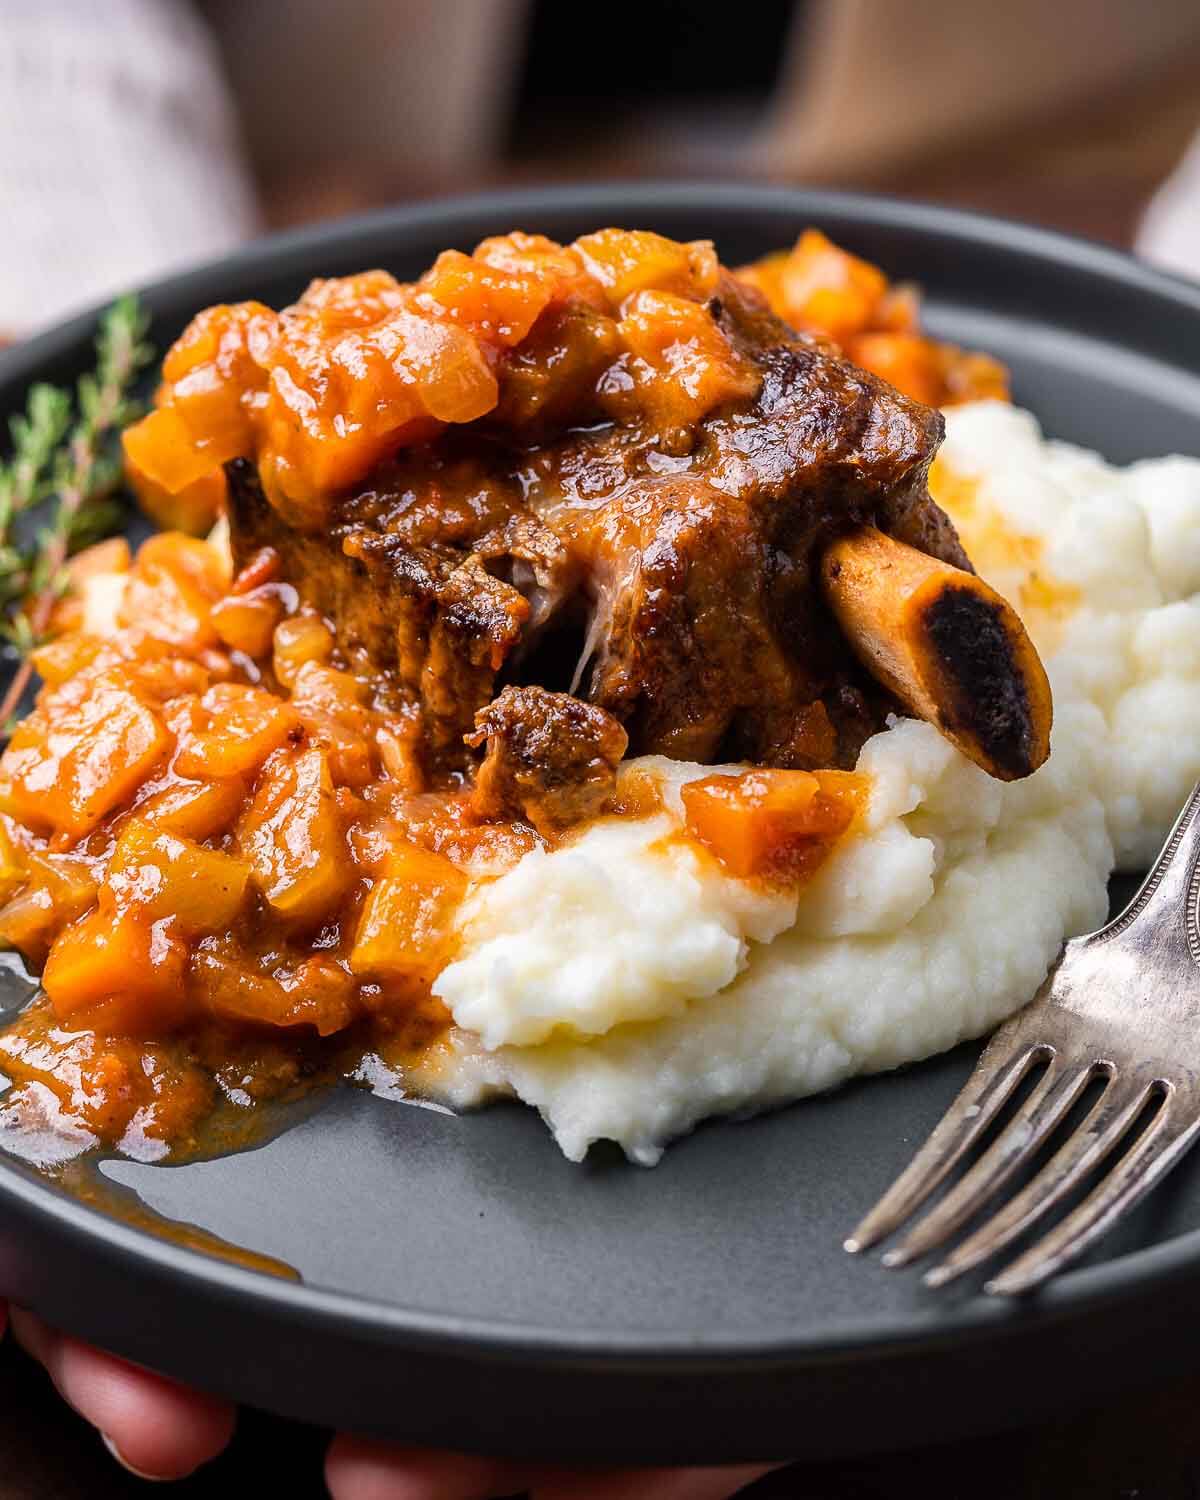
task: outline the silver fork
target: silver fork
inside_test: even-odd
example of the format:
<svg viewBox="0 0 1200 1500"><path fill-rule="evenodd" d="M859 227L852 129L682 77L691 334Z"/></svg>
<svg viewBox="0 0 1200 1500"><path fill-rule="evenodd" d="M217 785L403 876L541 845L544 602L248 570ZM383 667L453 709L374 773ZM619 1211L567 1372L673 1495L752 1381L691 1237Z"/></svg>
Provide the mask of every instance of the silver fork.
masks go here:
<svg viewBox="0 0 1200 1500"><path fill-rule="evenodd" d="M1041 1065L1045 1070L1007 1124L940 1200L882 1260L889 1267L902 1267L942 1245L970 1221L1051 1138L1091 1084L1102 1083L1103 1091L1034 1177L923 1277L935 1287L977 1267L1017 1239L1100 1168L1109 1165L1092 1190L1061 1222L984 1285L990 1294L1023 1294L1052 1276L1104 1235L1176 1165L1200 1133L1200 784L1192 792L1151 872L1126 910L1103 930L1069 941L1033 1001L994 1033L969 1080L916 1157L844 1245L855 1254L898 1230L980 1139L1025 1078ZM1112 1165L1110 1158L1131 1138L1125 1153Z"/></svg>

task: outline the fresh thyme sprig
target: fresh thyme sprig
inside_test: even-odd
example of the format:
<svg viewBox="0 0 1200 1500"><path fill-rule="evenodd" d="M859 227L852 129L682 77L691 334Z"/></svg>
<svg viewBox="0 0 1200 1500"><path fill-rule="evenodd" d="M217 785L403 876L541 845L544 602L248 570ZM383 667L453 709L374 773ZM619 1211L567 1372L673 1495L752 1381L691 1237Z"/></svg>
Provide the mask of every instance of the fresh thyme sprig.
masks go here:
<svg viewBox="0 0 1200 1500"><path fill-rule="evenodd" d="M16 517L44 498L46 473L69 424L71 411L70 399L63 390L39 382L29 389L25 413L10 420L13 455L9 463L0 466L0 605L7 606L24 595L25 558L11 542L11 529Z"/></svg>
<svg viewBox="0 0 1200 1500"><path fill-rule="evenodd" d="M119 522L120 510L111 500L120 478L120 462L107 440L139 413L137 403L130 397L130 384L154 356L144 337L149 320L134 296L119 299L102 317L96 339L96 369L77 382L74 423L69 393L43 383L30 389L25 415L12 421L13 457L0 471L0 606L5 618L0 630L21 660L0 704L0 725L4 734L33 674L29 653L44 641L54 608L69 583L66 564L72 553L111 532ZM22 512L52 498L51 520L24 547L13 535L13 523Z"/></svg>

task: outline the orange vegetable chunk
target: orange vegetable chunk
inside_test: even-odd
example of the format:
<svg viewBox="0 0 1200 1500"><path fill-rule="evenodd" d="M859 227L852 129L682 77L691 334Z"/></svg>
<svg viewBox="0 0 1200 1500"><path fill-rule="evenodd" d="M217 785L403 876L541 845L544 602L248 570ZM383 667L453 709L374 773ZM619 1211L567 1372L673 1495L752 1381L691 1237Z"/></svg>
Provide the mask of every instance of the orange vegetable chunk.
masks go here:
<svg viewBox="0 0 1200 1500"><path fill-rule="evenodd" d="M122 685L115 672L73 681L60 689L18 725L0 762L0 807L22 822L76 839L94 830L107 814L126 801L170 750L171 736L158 718L135 694Z"/></svg>
<svg viewBox="0 0 1200 1500"><path fill-rule="evenodd" d="M907 394L930 405L939 405L943 397L943 361L939 347L930 340L915 334L879 332L867 332L859 335L851 341L847 352L858 365L873 372Z"/></svg>
<svg viewBox="0 0 1200 1500"><path fill-rule="evenodd" d="M0 822L0 902L7 901L29 878L27 866L21 858L4 825Z"/></svg>
<svg viewBox="0 0 1200 1500"><path fill-rule="evenodd" d="M132 564L132 553L128 540L124 537L109 537L85 548L73 556L66 565L70 588L75 589L87 580L98 576L127 573Z"/></svg>
<svg viewBox="0 0 1200 1500"><path fill-rule="evenodd" d="M416 845L407 843L394 846L364 905L349 960L353 972L387 981L432 981L447 959L454 913L466 889L466 877L447 858Z"/></svg>
<svg viewBox="0 0 1200 1500"><path fill-rule="evenodd" d="M338 808L327 758L321 750L314 748L292 753L281 752L266 766L251 803L238 824L238 840L268 903L278 915L300 924L315 923L330 915L355 874L346 838L342 814Z"/></svg>
<svg viewBox="0 0 1200 1500"><path fill-rule="evenodd" d="M300 721L292 707L266 691L237 684L215 684L200 700L198 720L184 738L173 767L181 776L219 779L254 773L294 732L300 731Z"/></svg>
<svg viewBox="0 0 1200 1500"><path fill-rule="evenodd" d="M216 644L218 639L212 620L212 607L222 595L227 583L219 555L209 544L176 532L158 534L141 546L117 615L120 623L140 628L156 639L191 653Z"/></svg>
<svg viewBox="0 0 1200 1500"><path fill-rule="evenodd" d="M160 1035L187 1020L190 1009L184 986L188 950L163 922L152 922L148 914L131 907L120 911L102 896L101 905L62 932L53 944L43 972L42 983L59 1019L107 1034L137 1036Z"/></svg>
<svg viewBox="0 0 1200 1500"><path fill-rule="evenodd" d="M273 669L280 682L290 688L294 683L301 668L308 662L326 663L332 655L334 643L334 633L319 614L307 607L296 614L281 621L274 632L273 643Z"/></svg>
<svg viewBox="0 0 1200 1500"><path fill-rule="evenodd" d="M523 340L552 297L554 289L550 280L524 270L497 266L450 249L442 253L419 283L418 302L454 319L477 334L507 348Z"/></svg>
<svg viewBox="0 0 1200 1500"><path fill-rule="evenodd" d="M141 471L130 457L127 446L124 471L126 481L144 513L157 525L166 530L179 531L195 537L205 536L211 529L224 508L227 496L227 485L223 468L212 469L175 492Z"/></svg>
<svg viewBox="0 0 1200 1500"><path fill-rule="evenodd" d="M191 430L173 406L162 406L125 431L122 438L126 469L141 477L135 484L135 492L144 492L143 485L153 487L150 493L161 492L176 495L196 485L211 481L214 471L219 472L221 459L207 448L196 444Z"/></svg>
<svg viewBox="0 0 1200 1500"><path fill-rule="evenodd" d="M271 649L275 630L284 612L284 605L275 586L268 584L244 593L228 594L213 607L211 618L218 635L229 646L253 658L264 657Z"/></svg>
<svg viewBox="0 0 1200 1500"><path fill-rule="evenodd" d="M808 229L801 236L795 248L781 268L781 282L786 303L800 318L805 326L824 331L840 343L866 327L872 320L887 290L887 278L877 267L839 248L818 230Z"/></svg>
<svg viewBox="0 0 1200 1500"><path fill-rule="evenodd" d="M30 656L31 662L44 683L52 687L61 685L98 662L101 656L107 653L111 661L116 656L107 645L96 637L78 630L70 630L34 650Z"/></svg>
<svg viewBox="0 0 1200 1500"><path fill-rule="evenodd" d="M722 402L754 395L762 382L758 370L739 356L704 305L671 293L646 290L629 297L618 327L619 336L634 357L633 371L640 404L656 418L672 422L689 422L697 419ZM629 398L621 396L617 408Z"/></svg>
<svg viewBox="0 0 1200 1500"><path fill-rule="evenodd" d="M712 244L706 241L676 242L651 231L630 231L609 228L579 238L574 246L588 272L605 288L613 305L617 306L628 296L642 290L659 290L701 301L715 293L720 266Z"/></svg>
<svg viewBox="0 0 1200 1500"><path fill-rule="evenodd" d="M244 902L251 872L245 862L135 818L126 821L118 839L109 866L107 880L122 904L137 904L155 919L175 917L181 933L192 935L227 930Z"/></svg>
<svg viewBox="0 0 1200 1500"><path fill-rule="evenodd" d="M239 778L204 781L179 781L138 804L136 817L157 828L193 840L202 841L227 831L233 824L246 796L246 783Z"/></svg>
<svg viewBox="0 0 1200 1500"><path fill-rule="evenodd" d="M709 776L687 783L681 790L688 832L712 852L731 874L743 878L765 875L794 877L811 873L835 841L848 829L862 800L863 780L853 773L769 769Z"/></svg>
<svg viewBox="0 0 1200 1500"><path fill-rule="evenodd" d="M0 943L17 949L33 962L42 961L52 940L66 925L80 916L92 906L96 899L97 883L91 864L86 860L69 855L28 850L22 853L14 851L17 863L24 866L23 876L0 911Z"/></svg>

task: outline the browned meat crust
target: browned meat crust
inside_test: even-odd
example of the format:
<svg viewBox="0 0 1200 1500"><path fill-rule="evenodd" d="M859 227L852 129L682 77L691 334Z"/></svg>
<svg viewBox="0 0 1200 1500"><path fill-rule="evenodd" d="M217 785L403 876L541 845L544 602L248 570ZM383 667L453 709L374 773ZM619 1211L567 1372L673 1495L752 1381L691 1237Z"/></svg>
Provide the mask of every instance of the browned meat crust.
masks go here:
<svg viewBox="0 0 1200 1500"><path fill-rule="evenodd" d="M596 817L610 804L615 787L616 768L624 755L629 739L620 724L607 712L570 695L532 686L507 686L496 699L476 715L476 729L467 739L472 747L488 746L473 788L473 809L482 820L524 820L550 838L576 822Z"/></svg>
<svg viewBox="0 0 1200 1500"><path fill-rule="evenodd" d="M235 557L240 565L265 544L280 552L285 577L335 622L344 650L370 659L402 696L420 704L430 768L462 765L464 738L499 681L533 681L578 692L625 724L632 750L706 761L736 757L782 766L848 765L894 703L855 661L822 599L815 572L821 551L841 532L866 523L957 566L970 568L950 522L928 496L926 472L942 436L942 417L775 320L755 293L726 275L711 308L736 350L761 373L758 395L717 409L693 425L669 430L596 422L585 406L572 412L573 429L547 432L544 411L523 403L519 368L500 398L504 416L448 432L431 446L407 451L341 504L336 523L325 535L298 535L266 506L250 465L230 466L230 505Z"/></svg>

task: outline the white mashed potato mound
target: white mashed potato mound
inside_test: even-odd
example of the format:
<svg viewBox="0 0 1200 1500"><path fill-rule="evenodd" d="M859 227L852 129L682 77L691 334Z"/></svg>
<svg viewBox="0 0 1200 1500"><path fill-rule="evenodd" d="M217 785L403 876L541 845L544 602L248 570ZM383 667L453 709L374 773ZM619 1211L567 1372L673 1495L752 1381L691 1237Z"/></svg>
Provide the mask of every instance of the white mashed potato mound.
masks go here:
<svg viewBox="0 0 1200 1500"><path fill-rule="evenodd" d="M475 888L460 914L462 949L434 986L454 1014L453 1046L429 1086L460 1106L508 1092L538 1108L567 1157L580 1160L594 1141L612 1139L636 1162L654 1164L666 1143L709 1115L753 1112L933 1054L988 1030L1032 996L1065 938L1102 922L1113 861L1134 869L1151 859L1200 769L1200 461L1174 457L1117 469L1081 449L1045 441L1031 415L991 401L949 411L944 467L969 485L973 503L960 519L968 551L981 516L1022 541L988 566L986 545L974 556L985 577L1016 601L1035 570L1072 601L1066 612L1026 605L1026 622L1044 654L1056 697L1051 759L1034 777L1007 785L990 779L925 723L901 719L867 742L857 767L872 783L864 824L799 893L765 892L733 878L668 836L680 826L679 785L715 769L644 758L632 770L659 776L666 791L662 815L597 823L560 850L528 854L511 872Z"/></svg>

